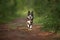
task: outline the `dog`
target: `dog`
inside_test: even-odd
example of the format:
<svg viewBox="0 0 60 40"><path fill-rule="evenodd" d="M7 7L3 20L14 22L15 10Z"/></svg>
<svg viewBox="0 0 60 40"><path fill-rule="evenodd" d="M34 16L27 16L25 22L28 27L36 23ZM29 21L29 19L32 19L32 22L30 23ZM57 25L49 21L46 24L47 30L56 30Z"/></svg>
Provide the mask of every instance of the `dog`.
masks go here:
<svg viewBox="0 0 60 40"><path fill-rule="evenodd" d="M30 13L30 11L28 11L27 22L27 27L31 29L32 29L33 17L33 12Z"/></svg>

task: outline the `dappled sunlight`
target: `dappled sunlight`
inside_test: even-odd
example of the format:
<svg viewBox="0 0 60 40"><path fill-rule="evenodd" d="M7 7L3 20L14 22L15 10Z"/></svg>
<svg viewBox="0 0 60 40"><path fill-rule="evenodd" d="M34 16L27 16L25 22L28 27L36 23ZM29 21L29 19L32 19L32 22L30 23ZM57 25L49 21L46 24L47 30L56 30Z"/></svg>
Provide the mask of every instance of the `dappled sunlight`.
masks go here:
<svg viewBox="0 0 60 40"><path fill-rule="evenodd" d="M22 10L17 10L17 12L16 13L21 16L24 17L26 17L29 10L30 11L35 11L31 8L24 7L24 9Z"/></svg>

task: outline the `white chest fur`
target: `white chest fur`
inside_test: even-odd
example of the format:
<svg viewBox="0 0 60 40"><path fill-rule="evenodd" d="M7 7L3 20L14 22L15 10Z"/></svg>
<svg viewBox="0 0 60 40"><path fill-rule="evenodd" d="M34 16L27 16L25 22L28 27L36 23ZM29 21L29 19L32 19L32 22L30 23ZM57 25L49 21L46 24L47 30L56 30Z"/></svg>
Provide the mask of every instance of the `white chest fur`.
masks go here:
<svg viewBox="0 0 60 40"><path fill-rule="evenodd" d="M29 25L31 23L29 19L27 22Z"/></svg>

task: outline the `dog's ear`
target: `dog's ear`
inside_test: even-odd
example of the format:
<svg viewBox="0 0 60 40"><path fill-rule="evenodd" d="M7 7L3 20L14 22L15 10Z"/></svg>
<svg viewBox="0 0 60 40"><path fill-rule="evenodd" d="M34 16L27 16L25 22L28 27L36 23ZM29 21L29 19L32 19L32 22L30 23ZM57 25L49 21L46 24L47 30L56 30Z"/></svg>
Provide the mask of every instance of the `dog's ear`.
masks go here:
<svg viewBox="0 0 60 40"><path fill-rule="evenodd" d="M30 11L28 11L28 17L30 15Z"/></svg>
<svg viewBox="0 0 60 40"><path fill-rule="evenodd" d="M30 13L30 11L27 12Z"/></svg>
<svg viewBox="0 0 60 40"><path fill-rule="evenodd" d="M30 12L33 13L33 12L34 11Z"/></svg>
<svg viewBox="0 0 60 40"><path fill-rule="evenodd" d="M32 17L33 15L33 10L31 13Z"/></svg>

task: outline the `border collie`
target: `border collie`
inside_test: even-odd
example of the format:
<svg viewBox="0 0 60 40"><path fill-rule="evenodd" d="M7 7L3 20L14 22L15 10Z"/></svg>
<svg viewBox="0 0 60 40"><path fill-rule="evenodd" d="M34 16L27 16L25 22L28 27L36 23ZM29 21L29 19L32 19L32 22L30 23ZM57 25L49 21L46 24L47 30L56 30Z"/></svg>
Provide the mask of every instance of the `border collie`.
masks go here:
<svg viewBox="0 0 60 40"><path fill-rule="evenodd" d="M33 17L33 10L30 14L30 11L28 11L27 22L27 27L31 29L32 29Z"/></svg>

